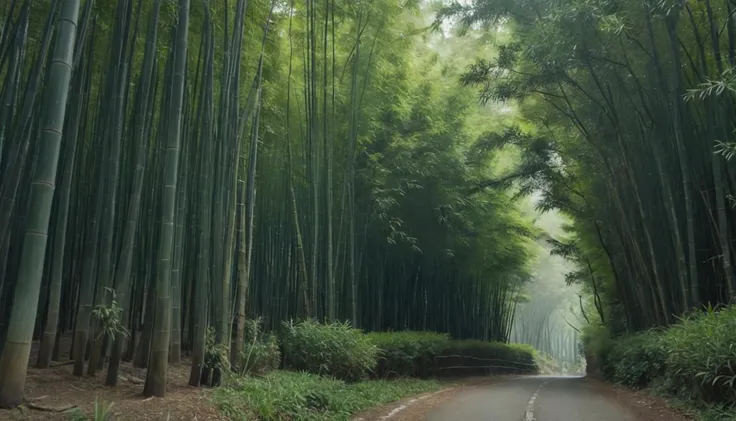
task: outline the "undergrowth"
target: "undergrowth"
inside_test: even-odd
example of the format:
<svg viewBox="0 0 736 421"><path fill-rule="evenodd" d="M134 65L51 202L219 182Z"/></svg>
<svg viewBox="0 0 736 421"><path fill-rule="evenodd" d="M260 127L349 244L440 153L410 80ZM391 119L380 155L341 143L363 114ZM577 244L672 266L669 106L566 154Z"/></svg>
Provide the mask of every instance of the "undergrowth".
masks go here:
<svg viewBox="0 0 736 421"><path fill-rule="evenodd" d="M371 333L367 335L379 349L378 363L372 375L378 378L409 377L457 377L483 375L517 373L535 373L539 370L535 360L536 351L531 346L472 340L451 340L448 335L430 332L406 332L387 332Z"/></svg>
<svg viewBox="0 0 736 421"><path fill-rule="evenodd" d="M306 371L316 374L322 374L348 381L356 381L365 377L367 373L376 366L378 350L368 337L359 330L351 327L348 323L335 322L327 324L322 324L312 320L306 320L299 322L284 322L281 338L284 351L283 360L286 368L297 371Z"/></svg>
<svg viewBox="0 0 736 421"><path fill-rule="evenodd" d="M654 393L674 399L691 409L695 409L704 421L736 420L736 338L736 305L722 310L709 309L705 311L688 314L677 323L668 328L612 338L604 328L589 327L583 338L587 355L594 359L597 367L606 379L629 387L646 388Z"/></svg>
<svg viewBox="0 0 736 421"><path fill-rule="evenodd" d="M288 421L349 421L352 415L366 409L403 398L407 396L439 389L441 384L435 381L408 379L368 381L355 383L346 383L340 380L303 372L275 371L263 377L237 377L229 378L223 387L214 390L215 401L224 415L233 420Z"/></svg>

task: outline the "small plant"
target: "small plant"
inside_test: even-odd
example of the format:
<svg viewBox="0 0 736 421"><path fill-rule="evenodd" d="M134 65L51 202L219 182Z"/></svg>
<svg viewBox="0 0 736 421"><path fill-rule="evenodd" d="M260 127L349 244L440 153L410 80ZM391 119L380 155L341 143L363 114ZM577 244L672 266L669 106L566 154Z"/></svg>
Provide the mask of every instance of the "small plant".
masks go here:
<svg viewBox="0 0 736 421"><path fill-rule="evenodd" d="M202 383L212 386L217 386L220 382L223 373L229 372L230 366L228 352L228 348L226 344L217 344L215 331L212 327L208 327L205 340L205 354L202 378Z"/></svg>
<svg viewBox="0 0 736 421"><path fill-rule="evenodd" d="M246 344L239 358L238 371L241 375L248 374L262 375L270 371L278 368L281 358L281 354L278 343L275 337L271 335L263 335L262 330L262 321L259 317L258 319L249 320L246 325Z"/></svg>
<svg viewBox="0 0 736 421"><path fill-rule="evenodd" d="M113 338L118 334L123 334L127 339L130 335L129 333L123 324L121 318L123 311L116 299L116 295L114 290L110 288L106 288L106 292L112 296L112 299L109 305L102 304L95 306L92 312L92 316L99 322L97 336L94 340L98 340L105 336Z"/></svg>
<svg viewBox="0 0 736 421"><path fill-rule="evenodd" d="M71 416L70 421L107 421L112 420L111 408L114 406L114 402L106 403L101 403L95 398L92 417L91 419L86 415L81 410L77 409L73 412Z"/></svg>

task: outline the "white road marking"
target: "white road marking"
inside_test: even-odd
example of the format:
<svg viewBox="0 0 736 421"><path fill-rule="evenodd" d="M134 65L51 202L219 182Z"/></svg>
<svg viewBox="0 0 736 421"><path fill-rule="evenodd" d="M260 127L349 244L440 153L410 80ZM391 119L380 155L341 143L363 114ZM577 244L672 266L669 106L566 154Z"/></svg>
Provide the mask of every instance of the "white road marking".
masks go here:
<svg viewBox="0 0 736 421"><path fill-rule="evenodd" d="M445 392L455 388L447 388L436 392L414 398L399 406L390 411L389 413L379 418L381 420L387 420L416 403L427 399L431 397ZM358 418L353 421L366 421L362 418Z"/></svg>
<svg viewBox="0 0 736 421"><path fill-rule="evenodd" d="M541 383L534 393L530 398L528 402L524 417L524 421L534 421L534 410L535 402L541 389L548 382L544 381L546 382Z"/></svg>
<svg viewBox="0 0 736 421"><path fill-rule="evenodd" d="M408 401L407 403L396 408L391 411L386 415L381 417L380 420L387 420L391 418L400 412L417 402L424 400L441 393L451 390L451 388L447 388L436 392L415 398Z"/></svg>

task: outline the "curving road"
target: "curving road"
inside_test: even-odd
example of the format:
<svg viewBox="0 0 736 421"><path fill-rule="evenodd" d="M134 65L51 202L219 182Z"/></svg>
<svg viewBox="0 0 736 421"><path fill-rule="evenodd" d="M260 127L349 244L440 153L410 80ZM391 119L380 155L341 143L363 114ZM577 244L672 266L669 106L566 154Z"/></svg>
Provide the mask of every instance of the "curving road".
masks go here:
<svg viewBox="0 0 736 421"><path fill-rule="evenodd" d="M460 393L453 399L431 410L426 419L430 421L637 421L637 417L621 405L605 396L582 377L525 376L506 380Z"/></svg>

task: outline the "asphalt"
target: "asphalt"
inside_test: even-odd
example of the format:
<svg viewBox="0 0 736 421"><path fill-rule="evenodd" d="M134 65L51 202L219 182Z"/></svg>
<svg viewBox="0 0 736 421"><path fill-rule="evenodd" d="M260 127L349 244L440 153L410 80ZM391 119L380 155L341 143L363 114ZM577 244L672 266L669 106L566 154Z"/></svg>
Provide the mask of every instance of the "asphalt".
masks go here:
<svg viewBox="0 0 736 421"><path fill-rule="evenodd" d="M600 393L600 391L582 377L525 376L506 380L467 391L460 394L453 399L432 410L428 415L427 420L432 421L637 421L636 417L624 407Z"/></svg>

